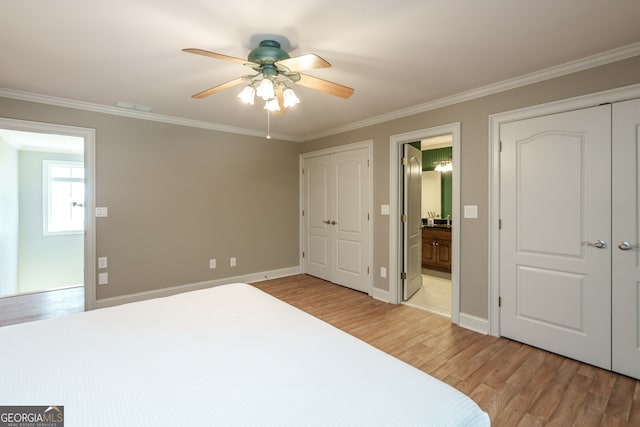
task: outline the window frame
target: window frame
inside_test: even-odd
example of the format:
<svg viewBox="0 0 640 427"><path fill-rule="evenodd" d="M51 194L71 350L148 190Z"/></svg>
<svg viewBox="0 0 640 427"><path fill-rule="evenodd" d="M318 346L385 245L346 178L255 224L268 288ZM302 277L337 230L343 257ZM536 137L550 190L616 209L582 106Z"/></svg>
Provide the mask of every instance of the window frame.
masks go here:
<svg viewBox="0 0 640 427"><path fill-rule="evenodd" d="M86 205L86 176L84 173L82 178L54 179L50 176L51 169L56 166L74 168L81 167L86 173L84 161L56 160L46 159L42 161L43 167L43 173L42 177L43 187L43 207L42 211L43 215L43 236L50 236L73 235L84 234L86 229L85 219ZM85 186L83 197L83 214L82 229L69 229L57 231L50 231L49 226L51 218L51 183L54 181L63 181L71 183L76 182L82 182Z"/></svg>

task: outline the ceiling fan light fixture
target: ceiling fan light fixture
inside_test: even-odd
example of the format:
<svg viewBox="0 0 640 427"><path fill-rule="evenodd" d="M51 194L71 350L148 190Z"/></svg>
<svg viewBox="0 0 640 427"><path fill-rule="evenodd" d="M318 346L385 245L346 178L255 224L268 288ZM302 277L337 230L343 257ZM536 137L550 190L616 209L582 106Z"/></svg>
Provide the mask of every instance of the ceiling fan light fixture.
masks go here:
<svg viewBox="0 0 640 427"><path fill-rule="evenodd" d="M286 108L292 107L299 103L300 103L300 99L299 99L291 88L286 88L283 93L283 106Z"/></svg>
<svg viewBox="0 0 640 427"><path fill-rule="evenodd" d="M238 93L238 98L240 98L242 102L247 104L254 105L254 101L256 92L255 88L251 85L247 85L239 95Z"/></svg>
<svg viewBox="0 0 640 427"><path fill-rule="evenodd" d="M275 96L275 91L273 83L269 78L263 78L256 90L256 94L264 100L267 101L273 99Z"/></svg>
<svg viewBox="0 0 640 427"><path fill-rule="evenodd" d="M277 99L275 98L273 98L265 103L264 109L265 109L272 112L275 111L280 111L280 106Z"/></svg>

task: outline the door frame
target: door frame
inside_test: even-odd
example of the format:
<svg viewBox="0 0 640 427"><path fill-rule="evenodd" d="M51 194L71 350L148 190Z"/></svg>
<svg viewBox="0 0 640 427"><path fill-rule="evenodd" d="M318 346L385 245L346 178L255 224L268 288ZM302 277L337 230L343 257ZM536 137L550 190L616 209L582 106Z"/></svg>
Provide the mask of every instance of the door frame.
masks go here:
<svg viewBox="0 0 640 427"><path fill-rule="evenodd" d="M489 256L488 261L488 310L489 334L498 337L500 336L500 312L499 305L500 285L499 281L500 271L500 264L499 260L500 250L499 222L500 218L500 126L506 123L596 106L603 104L628 100L640 97L640 83L628 86L599 92L591 94L570 98L495 114L489 116L489 181L488 228L489 232L488 251Z"/></svg>
<svg viewBox="0 0 640 427"><path fill-rule="evenodd" d="M84 251L84 307L85 311L94 309L96 300L96 256L95 203L95 129L40 122L13 119L0 117L0 128L30 132L57 134L75 136L84 138L85 197L85 228Z"/></svg>
<svg viewBox="0 0 640 427"><path fill-rule="evenodd" d="M373 170L374 166L373 159L373 140L366 140L358 142L313 151L299 154L299 259L300 271L305 274L304 259L303 255L304 249L304 219L303 215L304 205L304 176L303 174L304 160L308 158L350 151L366 148L369 165L368 170L368 177L369 205L367 208L369 213L368 230L368 236L369 240L367 257L368 267L368 276L367 285L368 289L367 294L373 296L373 195Z"/></svg>
<svg viewBox="0 0 640 427"><path fill-rule="evenodd" d="M454 165L452 180L452 220L454 225L452 229L452 270L451 274L452 290L452 299L451 322L458 325L460 321L460 311L459 307L460 295L460 285L459 281L460 263L460 150L461 126L460 122L453 123L390 136L390 154L389 175L390 179L389 202L389 302L396 304L402 303L402 282L400 278L400 266L402 266L402 224L400 220L402 201L402 192L401 188L402 170L400 166L403 144L441 135L452 134L453 138L452 153L452 160Z"/></svg>

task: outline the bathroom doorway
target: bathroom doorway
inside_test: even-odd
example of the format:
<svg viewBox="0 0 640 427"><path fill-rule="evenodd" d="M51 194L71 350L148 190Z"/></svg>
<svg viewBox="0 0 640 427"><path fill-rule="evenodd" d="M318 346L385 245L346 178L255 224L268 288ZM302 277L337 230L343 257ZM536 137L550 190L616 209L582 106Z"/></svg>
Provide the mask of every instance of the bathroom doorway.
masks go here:
<svg viewBox="0 0 640 427"><path fill-rule="evenodd" d="M422 280L421 287L404 303L408 305L451 318L452 304L452 282L451 278L452 264L452 235L453 229L456 225L452 220L452 206L453 196L452 192L453 174L453 134L445 134L420 140L422 155L422 187L421 191L422 245Z"/></svg>

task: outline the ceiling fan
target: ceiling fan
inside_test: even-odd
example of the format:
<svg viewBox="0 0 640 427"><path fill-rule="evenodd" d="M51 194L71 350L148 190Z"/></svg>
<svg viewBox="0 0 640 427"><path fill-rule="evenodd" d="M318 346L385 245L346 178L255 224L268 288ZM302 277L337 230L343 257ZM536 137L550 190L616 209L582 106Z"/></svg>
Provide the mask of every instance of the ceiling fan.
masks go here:
<svg viewBox="0 0 640 427"><path fill-rule="evenodd" d="M346 99L353 95L354 89L332 82L305 74L299 71L331 67L331 64L315 54L311 53L291 58L288 53L282 49L279 42L272 40L262 40L259 45L248 54L247 60L195 48L182 49L184 52L201 55L249 66L257 73L243 76L192 95L193 98L200 99L226 89L244 83L248 84L238 96L245 103L253 104L255 95L261 97L265 102L265 109L274 112L283 112L287 108L300 102L290 86L296 84Z"/></svg>

